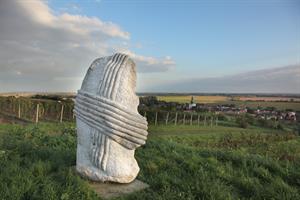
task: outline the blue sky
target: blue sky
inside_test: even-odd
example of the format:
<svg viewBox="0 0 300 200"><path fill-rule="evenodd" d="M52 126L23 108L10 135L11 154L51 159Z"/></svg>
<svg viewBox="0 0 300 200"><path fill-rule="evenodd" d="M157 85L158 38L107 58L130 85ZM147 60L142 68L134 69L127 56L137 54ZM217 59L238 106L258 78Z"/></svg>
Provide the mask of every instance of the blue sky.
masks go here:
<svg viewBox="0 0 300 200"><path fill-rule="evenodd" d="M251 1L233 0L173 0L67 0L34 0L28 1L12 0L10 1L1 1L0 12L0 85L4 85L0 91L76 91L79 87L87 68L95 58L110 55L117 51L128 53L137 63L138 75L138 91L156 91L169 92L173 82L185 86L179 92L183 92L190 86L183 83L188 80L205 79L215 77L219 78L264 69L274 69L278 73L282 73L286 70L277 70L278 67L297 66L288 71L300 78L300 0L255 0ZM209 88L205 89L200 87L194 87L196 92L210 92ZM293 92L300 92L299 87ZM288 84L298 85L293 82ZM225 90L230 92L231 88Z"/></svg>
<svg viewBox="0 0 300 200"><path fill-rule="evenodd" d="M296 1L277 1L273 0L261 1L239 1L235 0L223 1L217 0L213 1L177 0L173 1L167 0L139 1L135 0L79 1L60 1L50 0L50 6L58 12L63 12L66 7L70 12L90 16L96 16L105 21L110 21L117 24L130 33L132 48L136 53L157 57L169 55L176 61L176 72L192 76L215 76L264 68L276 67L299 63L300 41L300 3ZM189 73L192 71L200 74Z"/></svg>

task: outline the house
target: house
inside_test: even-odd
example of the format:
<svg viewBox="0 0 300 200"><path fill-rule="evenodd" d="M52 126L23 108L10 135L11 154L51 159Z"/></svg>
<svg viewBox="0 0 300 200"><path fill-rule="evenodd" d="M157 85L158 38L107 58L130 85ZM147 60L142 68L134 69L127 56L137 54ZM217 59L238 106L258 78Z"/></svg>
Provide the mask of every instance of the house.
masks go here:
<svg viewBox="0 0 300 200"><path fill-rule="evenodd" d="M191 110L194 108L196 108L197 104L196 106L196 103L194 103L194 96L192 96L191 99L191 101L189 105L188 104L188 109Z"/></svg>

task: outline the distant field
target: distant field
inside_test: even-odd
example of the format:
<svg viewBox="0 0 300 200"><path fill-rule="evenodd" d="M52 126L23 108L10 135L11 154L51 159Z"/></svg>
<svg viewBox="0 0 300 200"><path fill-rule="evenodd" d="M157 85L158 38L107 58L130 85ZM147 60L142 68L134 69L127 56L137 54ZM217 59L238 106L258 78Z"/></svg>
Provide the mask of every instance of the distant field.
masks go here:
<svg viewBox="0 0 300 200"><path fill-rule="evenodd" d="M194 102L196 103L217 104L234 104L238 106L245 107L255 108L259 107L259 106L264 108L267 107L274 107L277 109L282 110L291 109L296 111L300 111L300 102L299 98L294 98L293 102L290 101L286 102L279 102L285 100L289 100L292 98L278 97L234 97L233 101L231 97L225 96L194 96ZM191 100L191 96L186 95L188 96L157 96L158 99L161 100L165 101L170 102L189 103Z"/></svg>
<svg viewBox="0 0 300 200"><path fill-rule="evenodd" d="M254 96L252 97L239 97L235 98L238 100L245 101L273 101L271 102L276 101L295 101L300 102L300 98L283 97L258 97Z"/></svg>
<svg viewBox="0 0 300 200"><path fill-rule="evenodd" d="M230 97L224 96L194 96L194 102L197 103L217 103L226 101L230 100ZM160 100L170 102L188 103L191 101L192 96L158 96L157 98Z"/></svg>
<svg viewBox="0 0 300 200"><path fill-rule="evenodd" d="M251 101L230 101L226 103L234 104L238 106L242 106L247 107L245 106L252 108L256 108L259 106L263 108L270 107L274 107L279 110L283 110L290 109L297 111L300 111L300 103L298 102L269 102Z"/></svg>

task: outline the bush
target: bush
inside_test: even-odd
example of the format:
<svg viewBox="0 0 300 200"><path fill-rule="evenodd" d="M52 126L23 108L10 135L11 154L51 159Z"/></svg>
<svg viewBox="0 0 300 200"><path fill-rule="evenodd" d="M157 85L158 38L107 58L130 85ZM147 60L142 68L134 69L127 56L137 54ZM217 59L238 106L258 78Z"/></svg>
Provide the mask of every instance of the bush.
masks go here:
<svg viewBox="0 0 300 200"><path fill-rule="evenodd" d="M283 128L282 124L281 124L274 120L260 119L258 121L258 125L263 127L277 129L283 129Z"/></svg>
<svg viewBox="0 0 300 200"><path fill-rule="evenodd" d="M218 120L223 121L229 121L229 117L222 113L221 113L217 115L218 119Z"/></svg>
<svg viewBox="0 0 300 200"><path fill-rule="evenodd" d="M237 123L239 127L243 128L247 128L248 126L249 125L245 116L240 116L236 118L236 123Z"/></svg>
<svg viewBox="0 0 300 200"><path fill-rule="evenodd" d="M280 123L278 123L276 128L280 130L284 130L284 126Z"/></svg>
<svg viewBox="0 0 300 200"><path fill-rule="evenodd" d="M246 120L248 124L253 125L254 125L255 121L255 119L252 115L248 114L245 114L245 120Z"/></svg>

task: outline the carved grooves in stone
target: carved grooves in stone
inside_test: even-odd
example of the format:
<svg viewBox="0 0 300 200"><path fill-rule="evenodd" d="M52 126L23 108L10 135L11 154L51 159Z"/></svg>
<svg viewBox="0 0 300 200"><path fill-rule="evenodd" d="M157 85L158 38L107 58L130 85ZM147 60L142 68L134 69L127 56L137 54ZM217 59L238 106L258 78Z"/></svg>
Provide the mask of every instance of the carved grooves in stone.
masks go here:
<svg viewBox="0 0 300 200"><path fill-rule="evenodd" d="M106 134L108 136L112 139L126 148L130 149L134 149L144 144L145 144L145 140L142 140L131 136L127 134L117 130L109 128L106 126L101 124L95 120L91 119L93 118L83 117L82 115L78 115L77 117L84 122L90 126L94 128L102 133Z"/></svg>
<svg viewBox="0 0 300 200"><path fill-rule="evenodd" d="M77 117L90 126L109 137L123 146L129 149L133 149L138 147L144 144L147 137L147 124L146 120L142 116L143 122L141 119L138 124L135 120L139 115L137 114L125 112L117 108L118 103L112 107L112 101L108 99L102 98L97 97L92 95L88 95L82 91L78 91L75 104L75 113ZM110 116L106 113L109 111L115 114Z"/></svg>
<svg viewBox="0 0 300 200"><path fill-rule="evenodd" d="M112 126L117 125L115 126L120 126L120 128L125 128L130 135L131 131L136 132L131 134L136 137L140 137L141 139L145 139L144 135L145 136L147 136L147 133L146 128L147 130L146 124L140 124L135 122L134 119L132 120L133 116L127 115L129 116L122 116L119 111L119 110L115 108L111 108L111 112L109 112L109 107L104 107L97 105L92 104L94 103L89 102L90 99L85 98L85 100L81 100L79 96L76 100L76 104L75 111L79 114L81 114L88 117L89 116L94 117L94 119L100 121L98 122L108 123L108 125L112 124ZM112 115L107 115L112 112Z"/></svg>
<svg viewBox="0 0 300 200"><path fill-rule="evenodd" d="M108 76L106 78L106 84L104 88L103 96L109 98L110 98L110 94L109 93L111 89L112 85L112 83L111 82L115 74L116 70L117 69L119 68L124 60L125 55L119 54L117 55L119 56L117 61L111 65L110 69L109 70Z"/></svg>
<svg viewBox="0 0 300 200"><path fill-rule="evenodd" d="M116 84L119 82L121 71L123 71L125 66L128 59L128 56L124 54L116 53L110 60L105 67L103 77L104 77L103 81L101 81L98 92L98 95L103 96L110 99L115 99L116 89L117 89Z"/></svg>
<svg viewBox="0 0 300 200"><path fill-rule="evenodd" d="M95 129L92 128L91 131L92 138L91 157L92 162L96 167L101 169L104 171L106 171L106 167L108 158L110 143L109 145L110 141L109 138L107 136L100 133Z"/></svg>
<svg viewBox="0 0 300 200"><path fill-rule="evenodd" d="M118 115L122 116L126 118L131 119L135 122L141 125L142 127L147 129L147 123L146 118L136 113L130 111L125 107L115 102L108 99L102 98L100 96L96 96L92 94L87 92L83 92L82 90L79 90L77 95L76 98L76 102L79 101L77 102L81 101L88 102L96 106L102 107L106 109L116 113Z"/></svg>
<svg viewBox="0 0 300 200"><path fill-rule="evenodd" d="M98 95L102 95L101 91L102 91L104 87L104 83L106 80L107 73L109 68L110 68L110 66L116 59L116 55L113 55L115 56L111 56L113 57L109 60L104 68L103 75L103 79L104 80L100 81L97 92Z"/></svg>
<svg viewBox="0 0 300 200"><path fill-rule="evenodd" d="M128 61L128 57L127 55L123 55L123 59L121 64L117 67L114 74L111 79L109 88L108 93L110 99L115 100L116 94L116 92L118 88L120 82L120 78L123 73L124 69L125 70L127 59Z"/></svg>
<svg viewBox="0 0 300 200"><path fill-rule="evenodd" d="M89 121L91 123L95 122L96 123L101 123L101 125L99 124L98 126L106 129L107 128L113 129L113 131L121 132L123 136L123 134L127 134L129 136L127 137L125 136L124 138L128 138L129 140L136 141L140 142L147 139L146 134L148 133L143 129L139 129L135 127L128 125L108 116L99 114L93 110L85 111L81 108L77 108L76 112L81 115L81 117L85 119L85 121ZM77 107L81 107L80 105ZM116 133L119 135L121 134Z"/></svg>
<svg viewBox="0 0 300 200"><path fill-rule="evenodd" d="M138 138L140 134L141 139L145 139L144 135L145 136L147 136L147 133L146 128L144 124L140 124L130 118L126 118L126 116L118 115L117 113L118 109L114 109L110 112L109 108L105 107L96 106L86 100L87 101L83 101L79 99L77 99L77 104L75 109L79 112L83 112L83 114L88 113L95 115L95 118L106 120L109 122L138 133L137 136ZM129 116L127 116L127 117L131 117Z"/></svg>
<svg viewBox="0 0 300 200"><path fill-rule="evenodd" d="M107 64L105 67L104 73L103 77L104 77L103 81L101 83L100 90L98 91L98 95L106 97L105 92L107 85L108 78L113 68L120 59L121 54L117 54L119 53L115 54L114 54L111 59Z"/></svg>

